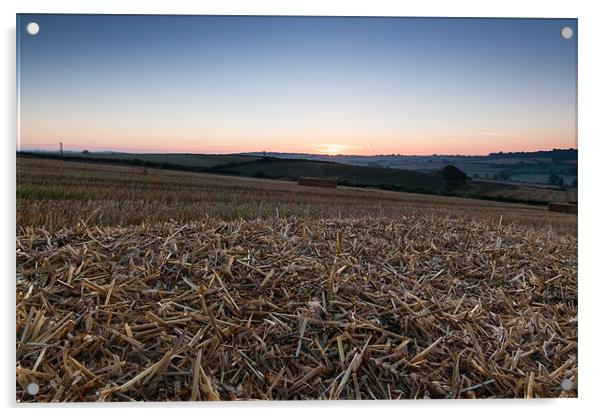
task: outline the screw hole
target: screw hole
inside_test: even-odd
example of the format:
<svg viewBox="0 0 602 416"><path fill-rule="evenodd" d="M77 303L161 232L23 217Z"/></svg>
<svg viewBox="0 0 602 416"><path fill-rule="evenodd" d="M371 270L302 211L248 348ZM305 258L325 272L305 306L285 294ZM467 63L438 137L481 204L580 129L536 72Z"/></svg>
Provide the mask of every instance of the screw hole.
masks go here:
<svg viewBox="0 0 602 416"><path fill-rule="evenodd" d="M39 390L39 386L37 383L33 382L28 384L26 390L28 394L33 396L34 395L38 394Z"/></svg>
<svg viewBox="0 0 602 416"><path fill-rule="evenodd" d="M27 33L33 36L38 34L40 29L38 24L35 22L31 22L27 24L26 29Z"/></svg>
<svg viewBox="0 0 602 416"><path fill-rule="evenodd" d="M571 39L573 36L573 30L571 27L567 26L561 29L561 36L565 39Z"/></svg>

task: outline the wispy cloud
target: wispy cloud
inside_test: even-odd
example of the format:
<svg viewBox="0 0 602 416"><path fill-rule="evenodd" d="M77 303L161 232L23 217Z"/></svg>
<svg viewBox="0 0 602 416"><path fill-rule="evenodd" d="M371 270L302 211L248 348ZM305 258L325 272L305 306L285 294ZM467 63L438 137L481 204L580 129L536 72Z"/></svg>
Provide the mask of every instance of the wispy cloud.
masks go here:
<svg viewBox="0 0 602 416"><path fill-rule="evenodd" d="M468 140L468 138L464 136L441 136L439 137L420 137L417 139L424 141L432 143L438 143L438 144L442 143L457 142L464 141Z"/></svg>
<svg viewBox="0 0 602 416"><path fill-rule="evenodd" d="M478 135L483 136L490 136L494 137L511 138L524 139L528 137L521 135L511 134L499 132L479 132Z"/></svg>
<svg viewBox="0 0 602 416"><path fill-rule="evenodd" d="M464 136L446 136L441 138L444 140L450 142L464 141L469 139L468 138Z"/></svg>

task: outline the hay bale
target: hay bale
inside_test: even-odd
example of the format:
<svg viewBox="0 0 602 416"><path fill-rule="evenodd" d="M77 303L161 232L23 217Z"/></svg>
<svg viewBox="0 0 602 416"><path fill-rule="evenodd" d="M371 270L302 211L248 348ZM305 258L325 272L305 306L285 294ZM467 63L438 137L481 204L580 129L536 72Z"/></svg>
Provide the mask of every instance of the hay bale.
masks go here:
<svg viewBox="0 0 602 416"><path fill-rule="evenodd" d="M578 207L576 203L549 203L548 207L549 211L556 212L560 212L570 214L575 214L575 216L578 212Z"/></svg>
<svg viewBox="0 0 602 416"><path fill-rule="evenodd" d="M323 178L301 177L298 180L298 184L304 186L309 186L329 188L337 188L336 180L332 179Z"/></svg>

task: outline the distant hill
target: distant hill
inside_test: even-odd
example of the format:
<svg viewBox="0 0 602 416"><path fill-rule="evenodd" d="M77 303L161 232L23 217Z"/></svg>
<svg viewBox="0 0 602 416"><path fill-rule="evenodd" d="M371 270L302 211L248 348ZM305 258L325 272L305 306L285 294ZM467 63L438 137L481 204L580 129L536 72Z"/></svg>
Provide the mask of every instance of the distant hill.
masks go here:
<svg viewBox="0 0 602 416"><path fill-rule="evenodd" d="M122 162L129 165L137 165L157 168L190 169L197 171L204 171L208 168L225 164L257 160L259 157L249 155L235 154L206 154L184 153L136 153L114 152L107 151L99 152L91 152L87 151L79 152L74 152L65 152L62 158L66 160L85 160L93 162ZM34 155L40 157L57 158L61 157L58 152L18 152L23 155Z"/></svg>
<svg viewBox="0 0 602 416"><path fill-rule="evenodd" d="M19 157L39 157L81 162L119 164L139 166L148 168L182 170L186 171L282 180L296 180L300 177L313 177L334 179L341 186L370 187L386 190L467 197L512 202L543 203L550 201L569 201L576 200L576 193L541 189L531 193L525 186L518 186L506 181L484 180L469 180L464 183L448 183L437 169L423 171L384 167L378 164L369 164L371 166L353 165L328 161L300 159L286 159L279 157L233 154L225 155L187 154L139 154L117 153L68 153L62 156L56 153L26 152L18 152ZM443 159L436 164L440 165L449 159Z"/></svg>
<svg viewBox="0 0 602 416"><path fill-rule="evenodd" d="M486 158L539 158L557 160L559 161L564 160L577 160L577 149L570 148L568 149L556 149L545 151L519 152L504 152L490 153Z"/></svg>
<svg viewBox="0 0 602 416"><path fill-rule="evenodd" d="M558 189L562 183L563 187L577 188L578 154L577 149L554 149L546 151L520 152L500 152L482 156L460 155L435 155L423 156L394 154L365 156L355 155L323 155L296 153L264 153L268 157L287 159L297 159L317 161L327 161L357 166L379 167L431 173L441 170L445 165L451 164L458 167L470 177L477 180L484 180L489 182L512 183L519 185L543 185ZM244 153L248 156L263 156L262 152ZM550 181L552 174L556 180Z"/></svg>
<svg viewBox="0 0 602 416"><path fill-rule="evenodd" d="M369 186L392 190L442 194L446 192L447 184L441 175L386 168L374 167L354 166L331 162L294 159L266 158L248 162L215 167L212 171L216 173L231 174L263 178L282 179L296 179L300 177L315 177L335 179L339 185L361 186L365 187Z"/></svg>

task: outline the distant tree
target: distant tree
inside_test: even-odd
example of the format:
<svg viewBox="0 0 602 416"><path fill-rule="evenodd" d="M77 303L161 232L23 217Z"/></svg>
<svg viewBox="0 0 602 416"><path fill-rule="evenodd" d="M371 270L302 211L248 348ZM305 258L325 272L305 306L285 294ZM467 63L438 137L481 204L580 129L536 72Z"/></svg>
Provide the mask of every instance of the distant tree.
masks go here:
<svg viewBox="0 0 602 416"><path fill-rule="evenodd" d="M479 174L476 173L473 175L475 179L476 179L480 178Z"/></svg>
<svg viewBox="0 0 602 416"><path fill-rule="evenodd" d="M90 152L86 149L81 152L83 154L90 154Z"/></svg>
<svg viewBox="0 0 602 416"><path fill-rule="evenodd" d="M468 176L462 171L458 168L452 165L446 165L441 171L443 178L449 183L457 184L466 182Z"/></svg>
<svg viewBox="0 0 602 416"><path fill-rule="evenodd" d="M551 173L553 174L550 174L548 182L551 185L557 186L561 187L564 186L564 182L563 178L555 173Z"/></svg>
<svg viewBox="0 0 602 416"><path fill-rule="evenodd" d="M575 179L573 179L572 183L572 187L574 188L578 188L578 182L576 177Z"/></svg>

